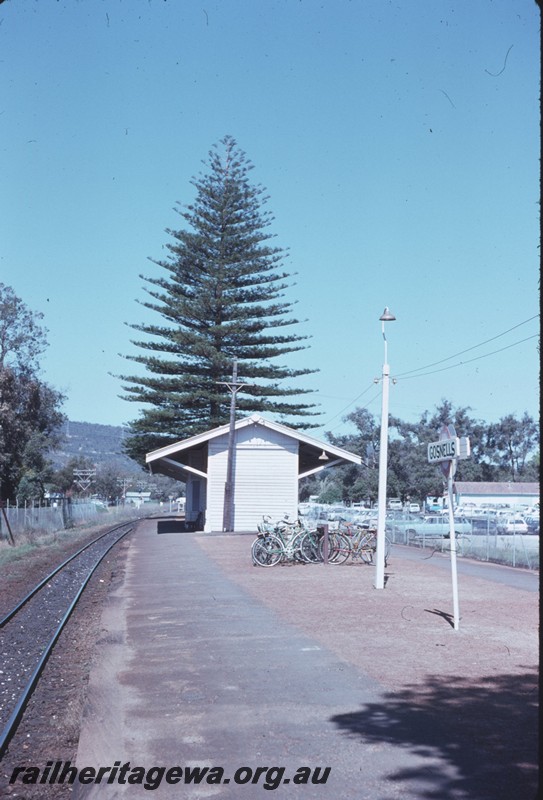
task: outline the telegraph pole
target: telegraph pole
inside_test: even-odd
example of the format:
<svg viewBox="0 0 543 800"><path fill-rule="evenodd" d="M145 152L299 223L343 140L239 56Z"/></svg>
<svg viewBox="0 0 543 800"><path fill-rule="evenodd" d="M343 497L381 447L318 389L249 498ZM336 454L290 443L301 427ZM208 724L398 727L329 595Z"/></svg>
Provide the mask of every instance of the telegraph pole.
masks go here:
<svg viewBox="0 0 543 800"><path fill-rule="evenodd" d="M230 414L230 421L227 458L227 467L224 497L223 520L223 531L232 531L234 527L234 499L235 477L234 463L235 447L235 423L236 401L237 392L246 384L237 382L237 358L234 356L233 363L232 379L231 382L218 382L226 385L231 393Z"/></svg>
<svg viewBox="0 0 543 800"><path fill-rule="evenodd" d="M90 486L96 474L96 469L95 468L91 469L73 469L74 481L84 493Z"/></svg>

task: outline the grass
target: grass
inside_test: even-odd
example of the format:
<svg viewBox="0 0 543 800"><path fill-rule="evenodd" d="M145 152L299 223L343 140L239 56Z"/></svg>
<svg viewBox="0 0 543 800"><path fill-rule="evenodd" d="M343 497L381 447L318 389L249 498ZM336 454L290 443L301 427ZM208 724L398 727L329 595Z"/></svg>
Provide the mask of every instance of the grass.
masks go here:
<svg viewBox="0 0 543 800"><path fill-rule="evenodd" d="M15 538L15 546L9 544L7 540L0 541L0 568L19 561L43 548L53 549L61 549L66 542L76 542L86 537L93 528L99 528L104 527L87 524L74 528L52 532L36 530L17 534Z"/></svg>

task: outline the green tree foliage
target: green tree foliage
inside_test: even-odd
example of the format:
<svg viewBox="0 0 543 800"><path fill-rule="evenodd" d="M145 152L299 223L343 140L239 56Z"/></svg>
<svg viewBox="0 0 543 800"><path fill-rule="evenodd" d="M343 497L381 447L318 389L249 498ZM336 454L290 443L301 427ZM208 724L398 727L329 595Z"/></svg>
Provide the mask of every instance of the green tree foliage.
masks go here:
<svg viewBox="0 0 543 800"><path fill-rule="evenodd" d="M362 466L358 467L354 465L345 466L337 471L343 487L342 498L344 502L361 501L376 502L378 490L378 468L379 429L372 414L365 409L356 409L344 419L354 424L356 431L353 436L337 436L329 435L330 441L336 445L362 456Z"/></svg>
<svg viewBox="0 0 543 800"><path fill-rule="evenodd" d="M17 489L17 499L20 504L26 501L34 501L43 499L46 491L46 486L51 479L53 472L52 466L46 455L50 448L50 442L46 434L42 432L33 432L27 442L22 457L23 467Z"/></svg>
<svg viewBox="0 0 543 800"><path fill-rule="evenodd" d="M57 444L59 428L64 418L60 410L63 396L40 379L38 375L39 357L47 346L46 333L39 323L43 315L31 312L10 287L0 284L0 499L15 501L20 491L22 500L42 496L44 483L48 476L50 467L45 455Z"/></svg>
<svg viewBox="0 0 543 800"><path fill-rule="evenodd" d="M390 483L396 487L390 493L405 499L423 500L427 495L440 495L444 489L439 468L427 462L427 444L438 439L443 426L453 424L458 436L469 436L472 450L470 459L457 461L456 480L493 480L493 472L488 463L484 460L486 451L484 445L486 426L482 423L469 417L469 408L453 408L450 402L444 400L432 413L425 411L417 422L411 423L405 422L391 415L390 422L391 440L389 446L389 470L391 478Z"/></svg>
<svg viewBox="0 0 543 800"><path fill-rule="evenodd" d="M343 502L345 499L345 488L343 480L343 469L335 469L331 472L325 471L319 475L310 477L303 479L300 486L299 499L302 502L308 500L310 496L317 496L320 503L331 504Z"/></svg>
<svg viewBox="0 0 543 800"><path fill-rule="evenodd" d="M93 486L93 492L101 499L107 502L113 503L119 500L123 497L123 492L128 481L122 479L124 478L118 468L112 465L101 465L97 470L96 477Z"/></svg>
<svg viewBox="0 0 543 800"><path fill-rule="evenodd" d="M427 462L427 444L438 439L443 425L454 424L457 435L470 437L471 458L457 461L456 481L537 481L539 473L539 426L526 412L519 420L513 415L508 415L495 424L488 424L470 417L469 408L455 408L445 399L433 412L425 411L416 422L405 422L394 416L389 417L389 431L387 493L389 497L398 496L404 501L410 500L422 502L427 496L443 494L443 481L439 468ZM357 409L344 419L356 425L354 434L339 436L328 435L330 442L362 456L362 467L351 466L338 469L334 487L341 492L343 501L376 501L378 485L378 455L380 430L372 415L366 409ZM307 493L316 493L315 484L307 489Z"/></svg>
<svg viewBox="0 0 543 800"><path fill-rule="evenodd" d="M94 478L89 489L86 493L77 485L76 478L76 470L96 470L96 465L90 458L83 456L74 456L67 461L63 466L54 471L50 479L49 487L51 491L57 492L71 496L86 495L94 493Z"/></svg>
<svg viewBox="0 0 543 800"><path fill-rule="evenodd" d="M250 162L229 135L209 153L208 170L192 181L197 197L191 205L177 207L186 227L166 232L174 239L167 246L169 258L153 262L166 272L157 278L142 276L150 299L142 304L163 319L159 323L130 325L146 338L133 342L144 354L126 357L144 367L145 375L122 376L125 399L149 405L132 424L126 451L140 462L147 451L227 422L229 417L230 394L224 383L231 379L233 358L238 358L240 379L246 385L236 398L240 413L267 412L294 427L312 427L308 420L315 405L300 402L300 396L308 391L290 386L289 380L316 371L309 369L290 369L276 360L306 347L305 338L291 331L300 321L292 316L292 303L284 299L290 276L280 267L286 253L268 243L273 236L266 230L274 219L263 207L267 199L261 186L249 183Z"/></svg>
<svg viewBox="0 0 543 800"><path fill-rule="evenodd" d="M533 481L538 480L538 464L537 460L528 461L529 456L533 454L534 450L539 444L539 427L526 412L520 419L510 414L503 418L497 423L489 426L487 433L487 447L499 470L500 475L504 480L517 481Z"/></svg>
<svg viewBox="0 0 543 800"><path fill-rule="evenodd" d="M10 367L15 370L22 370L26 372L36 373L39 367L39 357L47 348L46 331L40 324L43 317L42 313L32 312L15 293L12 288L0 283L0 371Z"/></svg>
<svg viewBox="0 0 543 800"><path fill-rule="evenodd" d="M137 473L132 472L128 473L122 464L101 463L84 456L74 456L51 474L47 484L48 491L61 493L73 498L95 497L110 504L123 503L125 492L130 491L150 491L153 500L169 501L169 497L176 498L180 495L179 482L162 475L149 476L148 472L141 470ZM77 474L78 470L95 471L89 487L83 490L77 481Z"/></svg>

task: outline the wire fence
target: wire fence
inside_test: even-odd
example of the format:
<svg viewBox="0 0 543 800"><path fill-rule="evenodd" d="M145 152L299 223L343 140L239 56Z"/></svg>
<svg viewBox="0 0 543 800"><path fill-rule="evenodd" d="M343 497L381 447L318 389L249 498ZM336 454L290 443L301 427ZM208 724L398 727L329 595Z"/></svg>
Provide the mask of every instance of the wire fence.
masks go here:
<svg viewBox="0 0 543 800"><path fill-rule="evenodd" d="M168 508L156 503L145 503L140 506L132 505L123 505L107 506L89 501L80 501L68 502L64 501L54 505L25 504L24 506L13 506L7 505L0 511L0 541L16 541L18 536L48 534L92 524L140 517L144 514L163 513Z"/></svg>
<svg viewBox="0 0 543 800"><path fill-rule="evenodd" d="M456 548L458 556L487 562L491 562L510 566L538 570L540 557L539 536L517 533L507 535L494 532L481 532L473 529L471 533L463 533L456 536ZM450 552L451 546L451 540L447 534L438 536L422 534L409 537L404 532L393 529L386 532L387 536L394 543L432 550L444 553Z"/></svg>
<svg viewBox="0 0 543 800"><path fill-rule="evenodd" d="M456 542L457 556L539 571L540 559L539 525L533 532L527 533L513 532L509 534L501 533L493 520L464 520ZM444 553L450 552L450 545L448 516L444 517L442 526L436 525L436 533L432 531L432 525L426 530L420 517L406 512L394 512L387 515L385 527L387 536L392 543L421 548ZM377 510L366 513L346 508L332 508L320 505L311 508L304 518L313 524L328 520L333 527L341 518L377 527ZM435 523L439 523L439 517L430 515ZM442 527L438 534L437 527Z"/></svg>
<svg viewBox="0 0 543 800"><path fill-rule="evenodd" d="M171 503L145 503L139 506L127 505L106 506L90 501L63 502L53 505L42 505L30 504L22 506L6 506L0 510L0 541L16 541L18 536L47 534L87 525L151 515L172 512ZM506 534L499 533L495 527L488 525L486 529L479 524L471 523L469 529L457 536L457 554L462 557L535 570L539 569L540 559L539 535L518 533ZM450 539L446 531L439 535L422 533L414 536L409 533L411 528L417 528L409 514L400 514L392 520L387 519L386 534L392 543L412 546L445 553L450 552ZM327 521L331 517L350 517L347 508L333 514L322 506L307 518L307 522Z"/></svg>

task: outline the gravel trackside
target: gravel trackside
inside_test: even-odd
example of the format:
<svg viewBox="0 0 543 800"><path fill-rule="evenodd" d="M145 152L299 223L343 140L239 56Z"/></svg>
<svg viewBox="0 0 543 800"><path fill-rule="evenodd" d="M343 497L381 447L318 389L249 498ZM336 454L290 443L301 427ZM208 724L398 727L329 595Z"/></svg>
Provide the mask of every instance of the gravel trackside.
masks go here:
<svg viewBox="0 0 543 800"><path fill-rule="evenodd" d="M348 663L378 681L383 688L382 702L358 707L354 697L352 711L333 720L341 734L378 750L385 743L398 744L414 753L435 752L450 765L456 776L454 787L430 774L424 798L433 798L439 784L441 799L462 797L466 800L532 800L536 795L538 767L538 649L539 597L537 591L528 591L470 575L459 574L460 630L454 631L451 624L452 602L450 572L437 562L447 556L405 558L402 547L395 547L386 574L386 589L373 589L374 567L363 564L278 566L267 570L252 565L250 555L251 535L187 534L230 580L278 616ZM6 780L15 765L42 763L45 754L66 760L75 760L89 672L99 653L102 608L109 595L123 591L125 566L137 530L114 551L95 576L54 651L18 731L0 767L0 796L28 800L49 800L70 795L70 786L9 786ZM57 548L48 561L44 549L12 568L0 567L4 608L60 560ZM473 791L473 775L484 790ZM526 578L538 584L538 575L532 573Z"/></svg>

